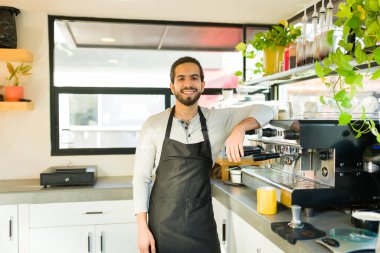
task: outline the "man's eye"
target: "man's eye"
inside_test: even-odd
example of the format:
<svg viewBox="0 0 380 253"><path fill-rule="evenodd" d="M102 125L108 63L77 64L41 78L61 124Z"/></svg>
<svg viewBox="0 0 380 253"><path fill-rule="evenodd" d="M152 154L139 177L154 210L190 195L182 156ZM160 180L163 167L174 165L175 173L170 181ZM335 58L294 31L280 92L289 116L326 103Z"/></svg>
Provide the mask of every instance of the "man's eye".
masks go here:
<svg viewBox="0 0 380 253"><path fill-rule="evenodd" d="M198 80L200 78L196 77L193 77L192 80Z"/></svg>

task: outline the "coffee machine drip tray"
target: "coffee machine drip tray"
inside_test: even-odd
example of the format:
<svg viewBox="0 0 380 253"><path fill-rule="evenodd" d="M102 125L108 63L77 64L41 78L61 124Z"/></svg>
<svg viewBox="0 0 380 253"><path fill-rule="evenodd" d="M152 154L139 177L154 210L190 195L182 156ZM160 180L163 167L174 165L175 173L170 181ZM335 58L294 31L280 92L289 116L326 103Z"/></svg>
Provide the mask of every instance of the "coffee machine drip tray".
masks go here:
<svg viewBox="0 0 380 253"><path fill-rule="evenodd" d="M299 176L282 171L274 169L259 168L250 166L242 168L242 172L259 179L272 185L276 186L285 190L292 191L296 189L314 189L331 188L331 187L300 177Z"/></svg>

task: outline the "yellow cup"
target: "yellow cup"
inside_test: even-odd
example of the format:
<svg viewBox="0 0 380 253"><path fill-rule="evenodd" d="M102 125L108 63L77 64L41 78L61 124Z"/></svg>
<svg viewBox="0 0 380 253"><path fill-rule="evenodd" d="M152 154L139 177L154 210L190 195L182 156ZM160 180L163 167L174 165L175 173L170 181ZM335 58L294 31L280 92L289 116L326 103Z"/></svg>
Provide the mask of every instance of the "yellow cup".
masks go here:
<svg viewBox="0 0 380 253"><path fill-rule="evenodd" d="M277 210L276 189L273 187L259 187L257 190L257 211L262 214L270 215L272 214L276 214Z"/></svg>

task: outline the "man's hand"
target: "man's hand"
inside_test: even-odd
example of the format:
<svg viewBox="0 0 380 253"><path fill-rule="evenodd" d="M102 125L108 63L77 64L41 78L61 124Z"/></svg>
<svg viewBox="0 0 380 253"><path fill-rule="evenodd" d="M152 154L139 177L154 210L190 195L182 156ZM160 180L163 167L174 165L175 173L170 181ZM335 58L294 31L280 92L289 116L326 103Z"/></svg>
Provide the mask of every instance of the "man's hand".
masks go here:
<svg viewBox="0 0 380 253"><path fill-rule="evenodd" d="M229 161L240 162L241 160L240 156L244 156L243 144L245 133L245 132L238 124L232 131L225 143L226 149L226 154Z"/></svg>
<svg viewBox="0 0 380 253"><path fill-rule="evenodd" d="M257 121L256 119L250 117L243 120L238 124L235 126L227 139L225 143L226 149L226 154L229 161L239 162L241 161L241 157L244 156L243 141L244 143L245 132L249 130L255 129L260 127L260 125Z"/></svg>
<svg viewBox="0 0 380 253"><path fill-rule="evenodd" d="M139 252L142 253L156 253L155 245L155 241L153 235L149 229L149 228L146 221L147 221L147 217L146 213L140 213L136 215L137 220L138 232L138 244Z"/></svg>

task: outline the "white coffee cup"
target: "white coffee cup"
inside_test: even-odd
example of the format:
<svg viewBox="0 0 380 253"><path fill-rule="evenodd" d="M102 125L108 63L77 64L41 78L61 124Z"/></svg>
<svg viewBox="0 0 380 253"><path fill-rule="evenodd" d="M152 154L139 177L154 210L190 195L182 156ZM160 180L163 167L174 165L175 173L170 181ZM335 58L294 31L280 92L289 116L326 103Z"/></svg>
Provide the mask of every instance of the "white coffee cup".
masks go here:
<svg viewBox="0 0 380 253"><path fill-rule="evenodd" d="M230 172L230 176L232 184L233 183L240 184L241 182L241 170L239 169L234 169L232 170L231 168Z"/></svg>

